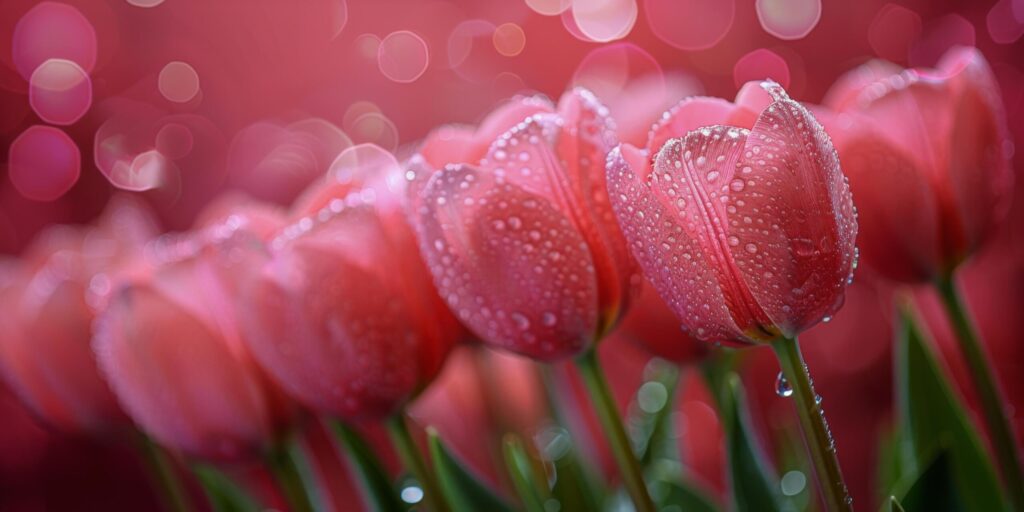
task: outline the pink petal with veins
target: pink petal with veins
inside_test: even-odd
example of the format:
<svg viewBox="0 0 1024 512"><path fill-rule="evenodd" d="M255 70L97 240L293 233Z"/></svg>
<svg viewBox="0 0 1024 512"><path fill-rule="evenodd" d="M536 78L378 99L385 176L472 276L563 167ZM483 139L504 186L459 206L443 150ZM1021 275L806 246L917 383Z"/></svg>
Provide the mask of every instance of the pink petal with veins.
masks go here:
<svg viewBox="0 0 1024 512"><path fill-rule="evenodd" d="M552 360L576 354L593 342L598 328L598 284L593 261L586 242L564 212L545 197L529 191L500 175L466 166L450 166L434 176L425 190L422 206L417 213L420 245L441 294L460 319L481 338L500 347L538 359Z"/></svg>

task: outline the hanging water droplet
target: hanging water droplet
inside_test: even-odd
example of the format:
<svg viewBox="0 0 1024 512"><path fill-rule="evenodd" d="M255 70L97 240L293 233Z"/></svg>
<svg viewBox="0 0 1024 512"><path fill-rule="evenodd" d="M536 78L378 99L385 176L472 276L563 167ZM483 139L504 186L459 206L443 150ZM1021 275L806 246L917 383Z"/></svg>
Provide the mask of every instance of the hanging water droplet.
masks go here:
<svg viewBox="0 0 1024 512"><path fill-rule="evenodd" d="M780 371L777 376L775 387L776 394L781 397L787 398L793 395L793 390L790 384L781 371Z"/></svg>

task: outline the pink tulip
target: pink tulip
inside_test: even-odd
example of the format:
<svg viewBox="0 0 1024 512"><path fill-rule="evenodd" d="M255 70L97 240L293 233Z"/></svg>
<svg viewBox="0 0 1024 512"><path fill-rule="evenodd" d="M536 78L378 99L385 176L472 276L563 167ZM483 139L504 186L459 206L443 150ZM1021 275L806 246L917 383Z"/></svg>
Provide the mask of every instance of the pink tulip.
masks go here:
<svg viewBox="0 0 1024 512"><path fill-rule="evenodd" d="M734 104L709 98L687 98L654 127L646 152L624 143L608 156L609 192L617 215L635 256L656 290L676 313L687 331L698 339L739 343L762 343L783 336L791 337L832 314L842 305L843 293L855 263L856 222L851 197L830 140L813 116L774 82L745 85Z"/></svg>
<svg viewBox="0 0 1024 512"><path fill-rule="evenodd" d="M95 348L100 366L123 406L138 425L162 444L195 456L214 459L234 459L253 454L277 441L283 434L293 411L281 393L255 363L239 331L233 285L222 262L257 241L237 227L248 225L240 213L237 218L176 240L167 238L148 250L149 261L115 289L97 321Z"/></svg>
<svg viewBox="0 0 1024 512"><path fill-rule="evenodd" d="M98 372L90 343L95 305L129 260L156 231L148 212L126 197L115 197L95 226L86 227L56 226L43 233L27 251L22 260L9 274L9 283L0 293L4 313L0 318L0 368L8 383L39 418L50 425L69 431L96 431L127 423L112 393Z"/></svg>
<svg viewBox="0 0 1024 512"><path fill-rule="evenodd" d="M634 275L632 262L608 201L603 168L606 153L615 143L607 111L588 91L577 89L564 95L557 108L539 98L519 99L492 114L475 133L463 128L443 128L428 139L409 163L413 214L420 246L442 296L457 315L479 338L492 345L545 361L576 355L609 332L627 307Z"/></svg>
<svg viewBox="0 0 1024 512"><path fill-rule="evenodd" d="M1013 184L1008 158L1010 145L999 90L984 57L975 48L950 49L935 69L900 70L893 65L870 63L840 79L829 93L825 103L839 115L826 124L833 136L860 211L862 231L860 245L867 265L886 277L905 282L922 282L947 274L988 238L996 224L1006 213Z"/></svg>
<svg viewBox="0 0 1024 512"><path fill-rule="evenodd" d="M245 292L248 341L257 359L291 396L316 411L347 419L382 418L395 413L435 377L448 353L461 334L460 327L436 293L420 257L402 202L404 192L389 187L404 185L399 165L387 152L375 146L363 145L345 150L331 178L303 196L295 223L283 229L267 250L250 255L254 276Z"/></svg>

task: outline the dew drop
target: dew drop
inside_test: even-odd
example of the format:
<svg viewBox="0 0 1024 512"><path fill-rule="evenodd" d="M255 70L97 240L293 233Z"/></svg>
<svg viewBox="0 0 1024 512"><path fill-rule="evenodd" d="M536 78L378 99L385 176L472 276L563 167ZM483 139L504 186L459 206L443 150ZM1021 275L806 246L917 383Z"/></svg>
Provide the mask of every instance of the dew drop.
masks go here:
<svg viewBox="0 0 1024 512"><path fill-rule="evenodd" d="M793 395L793 390L790 384L781 371L777 375L775 386L775 390L777 395L781 397L787 398Z"/></svg>

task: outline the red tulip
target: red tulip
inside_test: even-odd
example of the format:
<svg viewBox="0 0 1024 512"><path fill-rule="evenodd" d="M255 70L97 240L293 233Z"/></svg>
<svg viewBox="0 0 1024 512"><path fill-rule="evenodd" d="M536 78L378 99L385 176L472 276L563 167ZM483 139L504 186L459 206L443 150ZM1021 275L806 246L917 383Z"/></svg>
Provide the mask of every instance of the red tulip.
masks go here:
<svg viewBox="0 0 1024 512"><path fill-rule="evenodd" d="M975 48L954 48L944 56L937 68L901 71L893 65L870 63L839 80L829 93L826 105L840 113L829 126L861 215L861 247L866 263L885 277L906 282L921 282L945 275L983 243L1006 212L1012 186L1008 155L1010 146L998 88L984 57Z"/></svg>
<svg viewBox="0 0 1024 512"><path fill-rule="evenodd" d="M603 169L605 154L615 144L607 111L589 92L578 89L564 95L557 108L539 99L520 100L494 113L474 134L464 129L445 128L430 137L410 163L413 215L423 253L441 293L457 316L486 343L538 359L551 360L578 354L609 331L627 308L634 268L608 200Z"/></svg>
<svg viewBox="0 0 1024 512"><path fill-rule="evenodd" d="M832 314L842 305L843 293L854 266L856 222L851 197L830 140L813 116L774 82L764 82L760 91L750 83L742 89L735 104L707 98L684 99L652 132L646 152L624 143L609 155L609 190L615 210L633 251L648 278L684 324L684 328L698 339L744 343L766 342L782 335L791 337Z"/></svg>
<svg viewBox="0 0 1024 512"><path fill-rule="evenodd" d="M130 259L155 232L155 226L147 211L125 197L115 197L95 226L87 227L56 226L43 233L27 251L19 267L11 272L9 285L0 293L4 313L0 318L0 367L9 384L36 415L50 425L70 431L85 430L95 431L127 422L110 390L99 374L90 343L94 313L93 306Z"/></svg>
<svg viewBox="0 0 1024 512"><path fill-rule="evenodd" d="M355 146L338 158L354 167L340 166L332 179L305 196L299 220L283 230L266 252L251 255L256 274L245 293L248 341L258 360L289 394L312 409L346 419L380 418L393 414L433 379L461 332L460 327L436 293L420 257L401 202L402 194L388 185L403 185L400 167L390 154L375 146Z"/></svg>
<svg viewBox="0 0 1024 512"><path fill-rule="evenodd" d="M254 362L239 331L234 291L221 263L254 241L233 230L231 221L149 249L153 266L137 272L115 289L97 321L97 333L94 343L100 366L123 406L137 424L162 444L195 456L216 459L233 459L249 455L276 442L285 431L292 409L277 389Z"/></svg>

